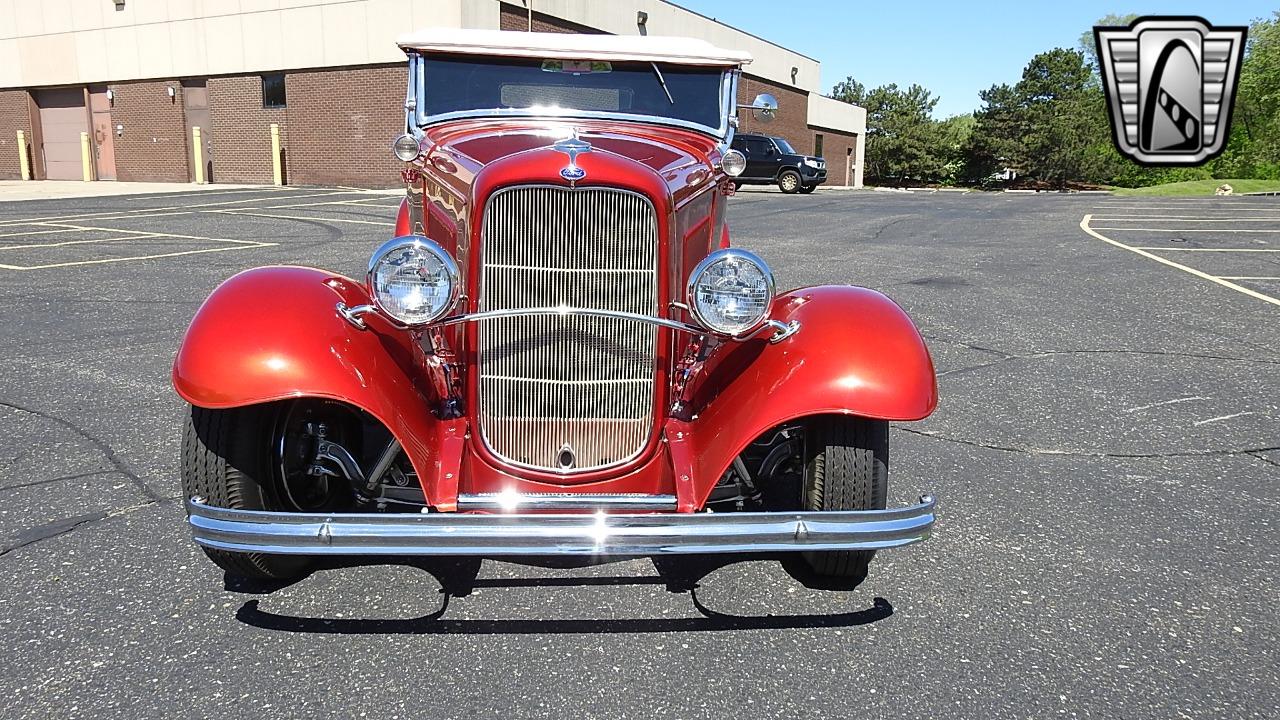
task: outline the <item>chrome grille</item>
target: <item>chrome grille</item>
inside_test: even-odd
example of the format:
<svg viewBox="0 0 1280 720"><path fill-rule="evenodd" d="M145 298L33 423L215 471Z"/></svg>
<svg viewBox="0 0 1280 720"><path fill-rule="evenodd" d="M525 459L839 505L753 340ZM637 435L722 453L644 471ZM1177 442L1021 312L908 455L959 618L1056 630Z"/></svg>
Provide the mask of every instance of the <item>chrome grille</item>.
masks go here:
<svg viewBox="0 0 1280 720"><path fill-rule="evenodd" d="M497 319L478 323L478 422L484 442L499 459L529 468L562 472L580 472L619 464L637 456L652 433L657 333L656 326L624 319L562 315L544 315ZM656 211L645 197L626 191L593 188L519 187L496 192L488 202L482 227L480 311L556 306L613 310L651 316L658 315Z"/></svg>

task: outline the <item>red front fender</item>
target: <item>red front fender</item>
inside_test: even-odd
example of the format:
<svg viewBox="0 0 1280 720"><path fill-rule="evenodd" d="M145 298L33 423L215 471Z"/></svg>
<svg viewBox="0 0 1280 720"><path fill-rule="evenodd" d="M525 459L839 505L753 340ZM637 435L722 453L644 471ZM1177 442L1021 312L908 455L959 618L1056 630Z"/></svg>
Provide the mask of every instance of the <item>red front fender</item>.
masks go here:
<svg viewBox="0 0 1280 720"><path fill-rule="evenodd" d="M180 396L193 405L209 408L228 408L304 396L334 399L362 409L378 420L400 441L420 478L434 479L435 458L448 425L430 415L429 388L414 363L414 348L408 334L390 329L358 330L334 311L338 301L353 306L369 302L363 286L349 278L316 269L297 267L264 267L240 273L221 284L199 309L183 340L173 367L173 386ZM369 322L382 321L367 315Z"/></svg>
<svg viewBox="0 0 1280 720"><path fill-rule="evenodd" d="M919 420L929 415L937 405L936 377L929 351L914 324L901 308L879 292L848 286L821 286L792 291L776 298L771 318L785 322L799 321L800 330L777 344L759 341L723 345L693 382L687 424L692 477L698 482L699 506L728 465L748 444L772 427L809 415L837 413L889 420Z"/></svg>

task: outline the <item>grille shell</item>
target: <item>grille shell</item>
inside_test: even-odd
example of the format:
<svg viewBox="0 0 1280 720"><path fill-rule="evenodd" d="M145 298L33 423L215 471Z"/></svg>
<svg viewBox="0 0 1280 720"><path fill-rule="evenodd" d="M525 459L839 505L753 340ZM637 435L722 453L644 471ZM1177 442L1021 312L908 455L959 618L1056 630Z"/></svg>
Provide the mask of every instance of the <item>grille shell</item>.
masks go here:
<svg viewBox="0 0 1280 720"><path fill-rule="evenodd" d="M652 325L625 319L562 315L500 318L477 324L476 420L484 446L500 461L528 469L565 474L588 472L625 464L643 452L653 433L659 328ZM482 223L478 311L555 306L593 308L655 316L659 309L658 266L659 238L656 209L644 195L619 189L521 186L496 191L487 202ZM572 454L573 463L564 464L565 448Z"/></svg>

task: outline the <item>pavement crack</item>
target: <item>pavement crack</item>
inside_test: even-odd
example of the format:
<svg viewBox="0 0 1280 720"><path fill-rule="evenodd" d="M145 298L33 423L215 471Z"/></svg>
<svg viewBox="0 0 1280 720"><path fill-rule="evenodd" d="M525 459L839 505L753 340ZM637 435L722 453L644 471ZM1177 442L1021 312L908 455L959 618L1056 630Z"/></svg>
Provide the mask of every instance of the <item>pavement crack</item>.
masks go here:
<svg viewBox="0 0 1280 720"><path fill-rule="evenodd" d="M1265 463L1280 468L1280 463L1262 454L1268 450L1256 450L1254 451L1247 451L1245 454L1260 460Z"/></svg>
<svg viewBox="0 0 1280 720"><path fill-rule="evenodd" d="M138 490L145 497L151 500L160 500L162 496L141 479L117 454L109 444L72 422L49 413L8 402L0 401L0 407L5 407L42 418L65 428L88 441L92 445L103 455L115 470L127 478Z"/></svg>
<svg viewBox="0 0 1280 720"><path fill-rule="evenodd" d="M118 474L116 470L103 470L69 475L0 487L0 494L9 491L41 486L58 482L75 480L104 475L109 475Z"/></svg>
<svg viewBox="0 0 1280 720"><path fill-rule="evenodd" d="M941 336L922 333L922 337L928 341L959 346L979 352L996 355L1003 361L1017 356L994 348L990 348L967 342Z"/></svg>
<svg viewBox="0 0 1280 720"><path fill-rule="evenodd" d="M1272 447L1250 448L1235 450L1209 450L1159 453L1117 453L1094 451L1066 450L1000 445L946 436L935 432L895 426L896 430L914 435L947 442L996 451L1037 456L1052 456L1125 459L1148 459L1206 457L1220 457L1244 455L1259 457L1258 453L1271 452L1280 450L1280 446ZM1268 459L1262 458L1268 463L1280 465Z"/></svg>
<svg viewBox="0 0 1280 720"><path fill-rule="evenodd" d="M911 219L911 216L904 216L892 220L879 226L872 235L864 241L867 242L873 242L879 239L880 237L885 231L894 226Z"/></svg>
<svg viewBox="0 0 1280 720"><path fill-rule="evenodd" d="M1022 354L1009 354L957 341L941 339L942 342L950 342L979 351L996 353L1004 356L990 362L955 368L937 373L937 377L942 377L989 367L1013 360L1031 360L1064 355L1087 354L1122 354L1173 357L1280 365L1280 361L1257 358L1246 358L1213 354L1166 351L1126 349L1082 349L1039 351ZM923 336L928 340L929 336Z"/></svg>
<svg viewBox="0 0 1280 720"><path fill-rule="evenodd" d="M0 558L16 550L50 539L62 536L105 520L129 514L138 510L164 503L182 499L181 495L158 497L141 503L107 511L101 511L57 520L20 531L17 535L14 543L0 548Z"/></svg>

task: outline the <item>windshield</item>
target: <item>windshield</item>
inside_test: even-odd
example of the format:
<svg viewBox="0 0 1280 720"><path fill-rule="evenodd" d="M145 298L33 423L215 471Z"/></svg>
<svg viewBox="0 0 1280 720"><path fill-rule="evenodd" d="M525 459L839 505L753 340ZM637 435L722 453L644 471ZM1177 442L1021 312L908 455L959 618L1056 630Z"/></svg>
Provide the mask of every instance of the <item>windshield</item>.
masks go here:
<svg viewBox="0 0 1280 720"><path fill-rule="evenodd" d="M721 85L724 69L720 68L640 62L583 61L440 55L429 55L424 58L425 94L422 115L428 118L456 113L475 114L490 110L565 115L604 113L637 115L697 124L717 132L722 124Z"/></svg>
<svg viewBox="0 0 1280 720"><path fill-rule="evenodd" d="M773 139L780 151L785 154L797 154L793 147L784 139L776 137Z"/></svg>

